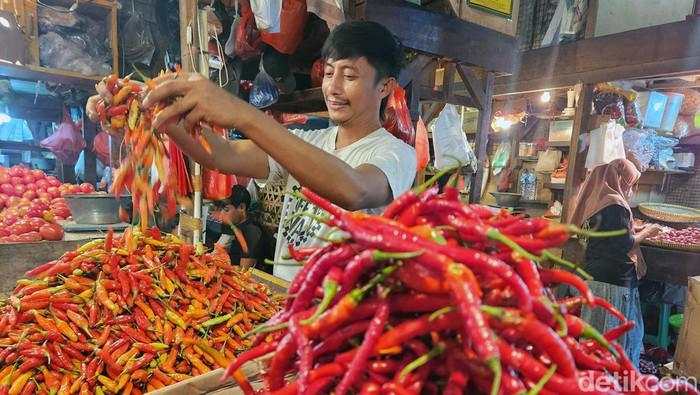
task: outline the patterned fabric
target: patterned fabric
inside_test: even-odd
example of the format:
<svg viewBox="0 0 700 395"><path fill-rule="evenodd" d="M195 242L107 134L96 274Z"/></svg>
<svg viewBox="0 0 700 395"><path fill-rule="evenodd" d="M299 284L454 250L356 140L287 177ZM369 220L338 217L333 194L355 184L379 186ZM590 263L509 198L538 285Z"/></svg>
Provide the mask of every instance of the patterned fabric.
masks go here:
<svg viewBox="0 0 700 395"><path fill-rule="evenodd" d="M630 320L635 321L635 327L625 335L618 340L635 366L639 368L640 360L640 356L643 350L644 325L638 288L622 287L606 283L595 281L589 281L588 284L591 290L595 295L603 298L608 301L619 310ZM597 308L591 309L584 306L580 317L602 333L622 324L619 320L611 315L603 309Z"/></svg>

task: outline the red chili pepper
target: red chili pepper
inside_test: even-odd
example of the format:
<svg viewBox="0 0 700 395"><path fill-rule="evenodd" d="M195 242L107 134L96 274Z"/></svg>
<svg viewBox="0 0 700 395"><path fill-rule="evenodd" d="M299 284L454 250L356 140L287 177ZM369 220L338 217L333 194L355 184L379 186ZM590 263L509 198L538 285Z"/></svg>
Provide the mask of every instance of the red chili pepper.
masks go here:
<svg viewBox="0 0 700 395"><path fill-rule="evenodd" d="M630 330L634 328L636 322L632 321L626 321L619 325L620 326L615 327L604 333L604 337L611 342L616 340Z"/></svg>
<svg viewBox="0 0 700 395"><path fill-rule="evenodd" d="M577 289L581 295L585 297L589 304L595 304L595 297L588 286L582 278L570 272L558 269L540 269L540 273L543 283L548 284L556 283L557 284L567 284Z"/></svg>
<svg viewBox="0 0 700 395"><path fill-rule="evenodd" d="M403 321L382 335L379 340L376 347L376 351L380 353L384 350L392 349L403 344L412 339L426 334L432 331L440 332L446 330L453 330L459 328L462 324L458 312L447 312L443 314L427 314L415 319Z"/></svg>
<svg viewBox="0 0 700 395"><path fill-rule="evenodd" d="M564 341L570 350L574 358L577 365L585 369L589 369L600 370L605 369L611 371L620 371L621 369L620 365L614 362L599 358L589 352L577 341L572 336L566 336Z"/></svg>
<svg viewBox="0 0 700 395"><path fill-rule="evenodd" d="M120 327L123 332L133 339L140 342L145 343L150 343L150 338L143 333L126 325L121 325Z"/></svg>

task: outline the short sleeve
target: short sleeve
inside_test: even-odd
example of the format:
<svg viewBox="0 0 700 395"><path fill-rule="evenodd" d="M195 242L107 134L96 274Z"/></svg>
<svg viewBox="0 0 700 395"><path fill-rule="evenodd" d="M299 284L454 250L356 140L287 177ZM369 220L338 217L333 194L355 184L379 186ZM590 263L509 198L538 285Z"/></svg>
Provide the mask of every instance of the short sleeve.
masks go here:
<svg viewBox="0 0 700 395"><path fill-rule="evenodd" d="M381 148L373 155L367 159L366 163L377 167L384 173L390 186L393 198L396 198L405 192L412 186L415 176L417 164L416 154L414 149L408 145L398 140L385 148Z"/></svg>

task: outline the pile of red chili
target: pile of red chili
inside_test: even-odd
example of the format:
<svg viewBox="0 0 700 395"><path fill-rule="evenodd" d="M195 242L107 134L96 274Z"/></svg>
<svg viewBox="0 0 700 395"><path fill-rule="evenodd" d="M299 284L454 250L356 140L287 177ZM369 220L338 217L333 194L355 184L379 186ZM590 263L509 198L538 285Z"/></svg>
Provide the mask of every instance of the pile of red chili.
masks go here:
<svg viewBox="0 0 700 395"><path fill-rule="evenodd" d="M138 394L153 390L226 365L236 354L249 348L252 341L243 337L255 324L269 319L279 308L266 287L231 265L228 254L220 248L209 254L197 254L194 247L155 229L142 233L134 228L126 231L122 238L110 232L106 238L90 242L58 259L27 272L27 279L20 280L0 311L0 394L117 394Z"/></svg>
<svg viewBox="0 0 700 395"><path fill-rule="evenodd" d="M239 368L248 361L270 354L262 379L264 394L423 394L451 394L474 393L509 394L540 393L547 394L624 393L622 376L638 373L615 340L634 325L602 299L595 297L578 273L585 277L585 272L547 251L563 244L576 229L540 218L524 218L502 211L494 213L487 207L460 203L456 189L448 185L440 194L437 188L425 186L397 198L380 217L345 211L304 188L300 196L323 208L329 216L315 219L339 228L342 238L317 250L290 250L290 255L303 265L291 284L285 308L254 331L256 346L231 361L225 376L233 375L246 393L253 393L246 379L242 379ZM601 308L621 319L621 326L603 335L571 312L583 305ZM580 296L557 301L550 287L563 284L577 289ZM698 393L685 382L673 381L674 390ZM608 383L607 389L584 387L585 380ZM551 263L562 265L569 270L554 268ZM610 236L602 232L588 236Z"/></svg>

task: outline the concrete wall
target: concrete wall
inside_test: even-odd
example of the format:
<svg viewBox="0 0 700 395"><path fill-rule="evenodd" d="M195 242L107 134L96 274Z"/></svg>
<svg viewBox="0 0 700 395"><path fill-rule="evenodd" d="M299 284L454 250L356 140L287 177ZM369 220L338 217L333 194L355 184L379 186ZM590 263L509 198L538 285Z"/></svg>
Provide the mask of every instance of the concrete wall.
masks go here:
<svg viewBox="0 0 700 395"><path fill-rule="evenodd" d="M684 20L693 10L694 0L598 0L598 9L596 23L595 36L602 36L641 28Z"/></svg>

